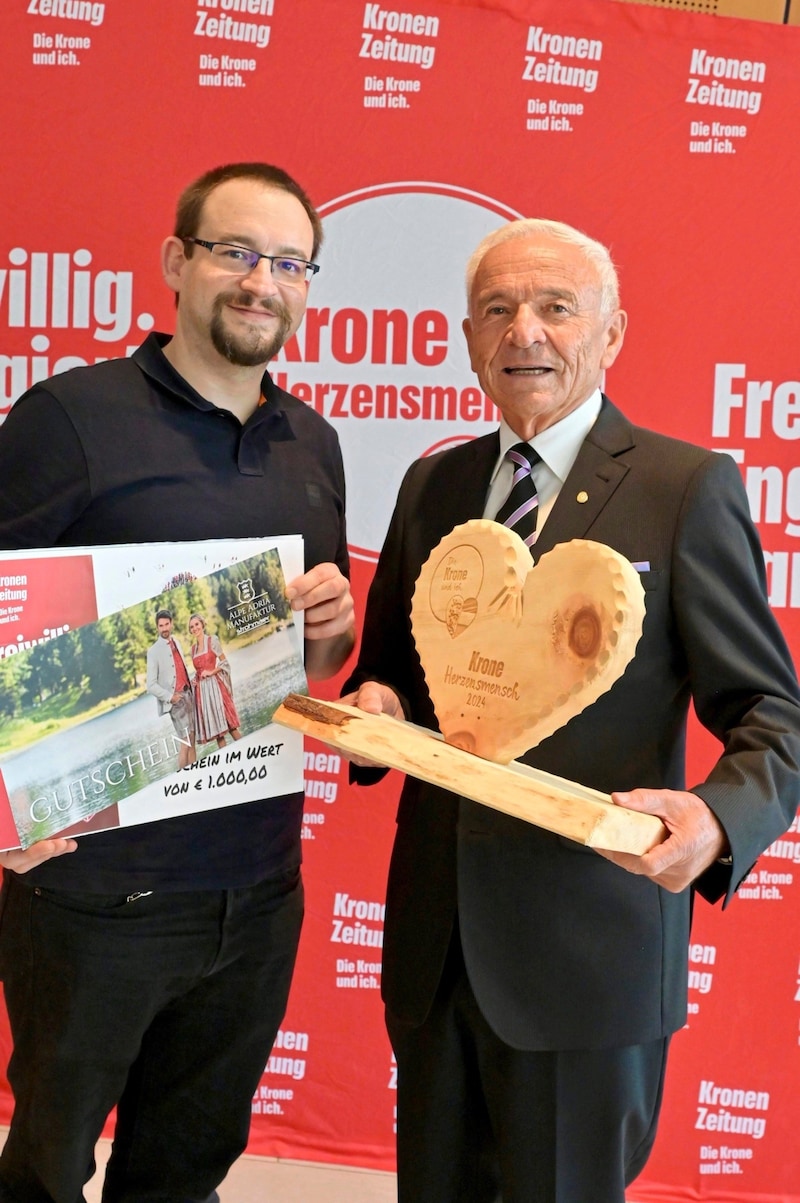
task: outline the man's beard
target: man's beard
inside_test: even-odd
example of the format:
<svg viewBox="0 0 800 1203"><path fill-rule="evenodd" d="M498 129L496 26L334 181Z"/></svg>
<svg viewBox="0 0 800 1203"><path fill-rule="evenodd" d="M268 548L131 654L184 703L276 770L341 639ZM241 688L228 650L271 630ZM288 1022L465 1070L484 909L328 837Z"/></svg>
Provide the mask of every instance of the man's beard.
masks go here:
<svg viewBox="0 0 800 1203"><path fill-rule="evenodd" d="M292 318L288 309L280 300L273 298L258 301L246 293L222 294L216 298L209 330L213 345L220 355L236 366L249 367L264 365L275 356L285 343L291 328ZM259 307L273 314L279 319L277 327L269 335L255 327L247 335L236 335L224 327L224 310L229 303L242 307Z"/></svg>

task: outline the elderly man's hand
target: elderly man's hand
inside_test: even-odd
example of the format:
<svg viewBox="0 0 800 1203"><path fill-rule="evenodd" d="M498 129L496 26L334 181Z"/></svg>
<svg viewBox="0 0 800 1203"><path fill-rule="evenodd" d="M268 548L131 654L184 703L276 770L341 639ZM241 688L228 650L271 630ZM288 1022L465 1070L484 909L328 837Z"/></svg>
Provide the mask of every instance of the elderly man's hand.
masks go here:
<svg viewBox="0 0 800 1203"><path fill-rule="evenodd" d="M729 850L724 830L714 814L704 801L696 795L682 791L639 789L626 793L614 793L611 798L614 803L637 811L653 814L660 818L668 830L668 838L642 856L596 849L600 854L630 872L646 876L670 892L680 892L693 882L702 872Z"/></svg>

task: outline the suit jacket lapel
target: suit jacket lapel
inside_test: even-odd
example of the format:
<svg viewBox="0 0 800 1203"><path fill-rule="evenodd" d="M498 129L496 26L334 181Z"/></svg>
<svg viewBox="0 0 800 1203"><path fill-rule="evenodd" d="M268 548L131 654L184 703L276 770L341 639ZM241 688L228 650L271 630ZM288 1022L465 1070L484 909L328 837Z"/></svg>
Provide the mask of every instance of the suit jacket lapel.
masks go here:
<svg viewBox="0 0 800 1203"><path fill-rule="evenodd" d="M595 424L582 445L576 460L534 547L535 560L558 543L577 538L584 538L599 514L629 471L629 466L617 458L634 446L635 442L633 429L629 421L605 396L601 411Z"/></svg>
<svg viewBox="0 0 800 1203"><path fill-rule="evenodd" d="M488 435L477 438L464 445L462 449L463 458L459 466L459 478L455 488L450 482L452 478L448 475L448 487L445 495L438 498L436 503L442 507L436 522L446 534L454 527L469 520L482 517L491 476L500 451L499 430Z"/></svg>

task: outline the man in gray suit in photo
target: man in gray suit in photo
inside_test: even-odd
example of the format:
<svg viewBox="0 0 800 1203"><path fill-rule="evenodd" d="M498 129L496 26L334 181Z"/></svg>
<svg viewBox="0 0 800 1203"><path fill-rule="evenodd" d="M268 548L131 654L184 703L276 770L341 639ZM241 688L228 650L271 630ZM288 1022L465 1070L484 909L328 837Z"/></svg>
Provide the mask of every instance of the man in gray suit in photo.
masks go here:
<svg viewBox="0 0 800 1203"><path fill-rule="evenodd" d="M173 634L173 619L169 610L161 609L155 615L158 637L147 651L147 691L156 697L159 715L169 714L173 723L178 750L178 767L182 769L196 760L195 738L195 723L192 688L182 649L177 639Z"/></svg>
<svg viewBox="0 0 800 1203"><path fill-rule="evenodd" d="M532 220L511 223L484 240L469 262L466 334L473 370L502 413L500 430L415 462L405 477L369 596L359 663L346 688L362 710L395 714L435 730L437 722L409 625L410 600L422 566L438 542L460 522L501 516L515 467L531 450L539 513L533 561L557 544L583 538L609 545L638 567L647 597L643 633L631 665L605 695L520 758L528 764L612 795L613 802L660 816L669 836L644 856L599 852L409 777L401 794L387 895L382 989L398 1070L398 1178L400 1203L621 1203L627 1185L641 1171L654 1142L670 1038L686 1021L689 928L694 895L728 902L763 850L787 828L800 800L800 695L789 653L767 601L764 559L738 468L731 458L637 427L601 392L604 374L621 350L626 327L614 268L606 248L564 224ZM700 782L685 781L685 737L689 703L720 744L718 761ZM375 769L355 768L357 779L375 779Z"/></svg>

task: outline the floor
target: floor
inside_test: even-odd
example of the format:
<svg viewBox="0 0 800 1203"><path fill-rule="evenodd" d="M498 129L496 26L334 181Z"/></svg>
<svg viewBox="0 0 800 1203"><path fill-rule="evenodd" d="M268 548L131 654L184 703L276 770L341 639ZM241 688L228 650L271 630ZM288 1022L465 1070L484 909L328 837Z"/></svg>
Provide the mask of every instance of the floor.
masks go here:
<svg viewBox="0 0 800 1203"><path fill-rule="evenodd" d="M396 1179L394 1174L360 1169L254 1157L244 1155L234 1166L219 1190L221 1203L283 1203L396 1203ZM102 1139L96 1150L97 1173L85 1189L86 1203L100 1203L103 1170L109 1153L110 1143ZM6 1131L0 1127L0 1145Z"/></svg>
<svg viewBox="0 0 800 1203"><path fill-rule="evenodd" d="M293 1203L396 1203L395 1175L381 1172L247 1156L243 1156L234 1166L219 1190L221 1203ZM86 1203L99 1203L104 1169L111 1143L102 1139L96 1151L97 1172L85 1190ZM0 1128L0 1145L6 1131Z"/></svg>
<svg viewBox="0 0 800 1203"><path fill-rule="evenodd" d="M221 1203L272 1203L397 1203L395 1174L340 1167L283 1161L271 1161L261 1158L243 1157L234 1167L219 1192Z"/></svg>

